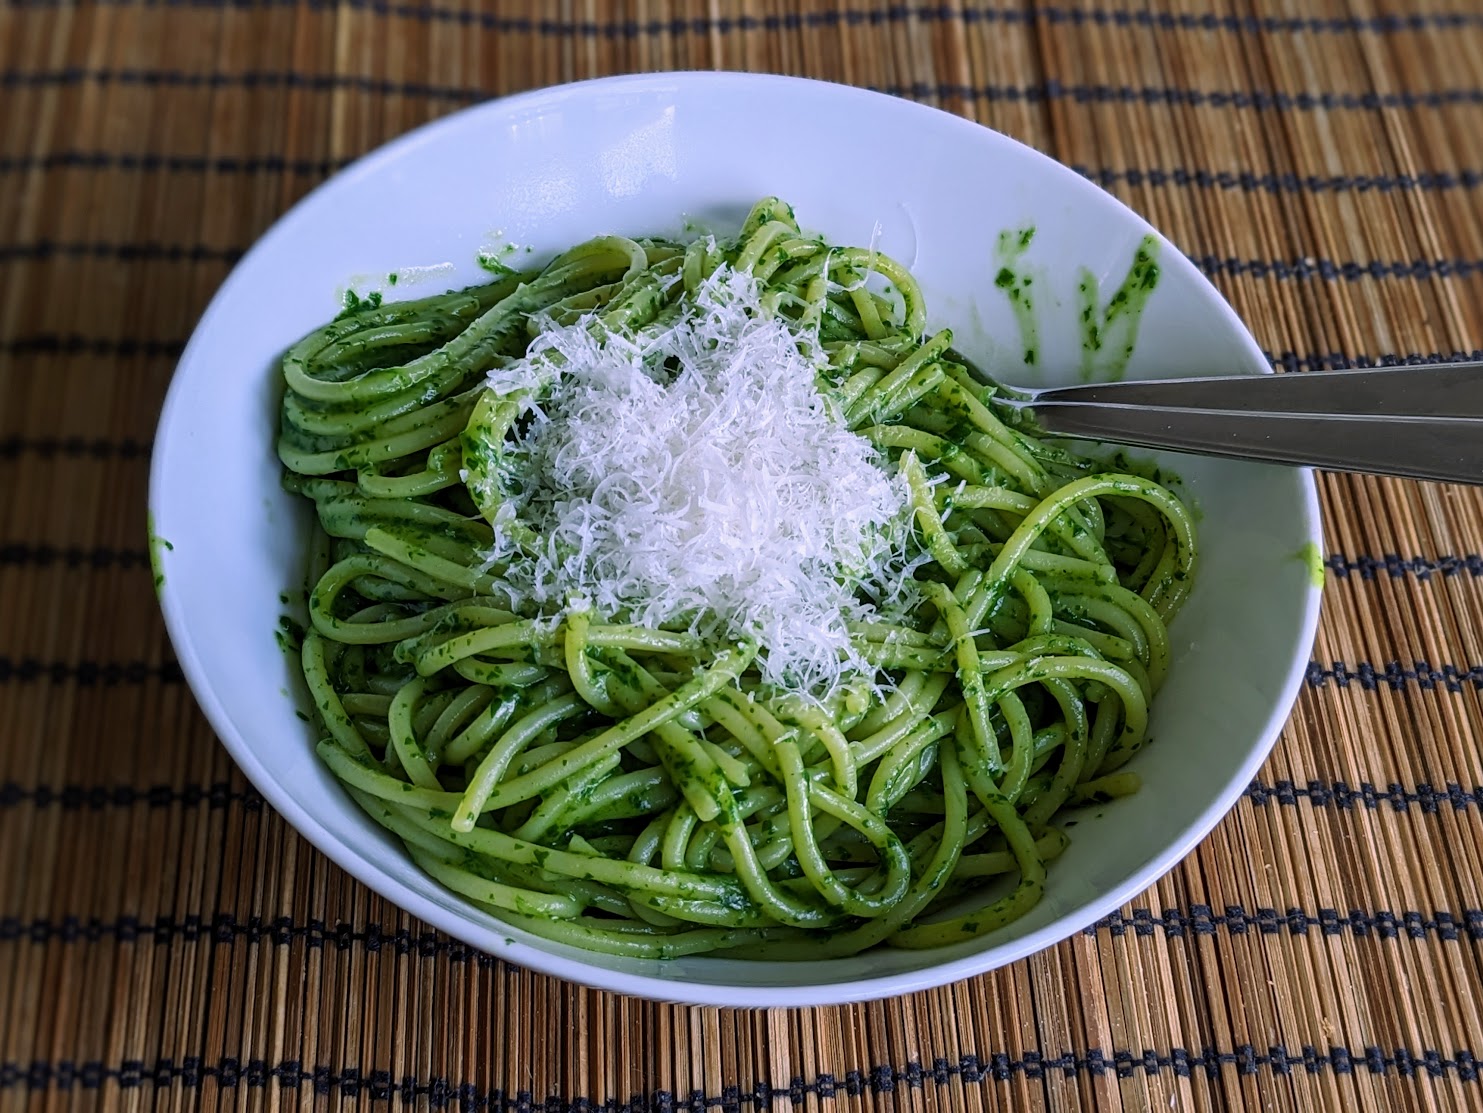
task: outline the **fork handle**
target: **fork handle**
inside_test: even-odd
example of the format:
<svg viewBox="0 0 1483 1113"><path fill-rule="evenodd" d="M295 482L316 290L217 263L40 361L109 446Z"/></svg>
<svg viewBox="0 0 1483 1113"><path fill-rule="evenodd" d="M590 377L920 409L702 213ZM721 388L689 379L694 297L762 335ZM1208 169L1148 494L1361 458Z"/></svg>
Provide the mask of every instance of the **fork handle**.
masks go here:
<svg viewBox="0 0 1483 1113"><path fill-rule="evenodd" d="M1026 392L1037 411L1050 402L1123 405L1168 408L1322 415L1483 418L1483 362L1460 362L1432 365L1315 372L1134 381L1083 385Z"/></svg>
<svg viewBox="0 0 1483 1113"><path fill-rule="evenodd" d="M1058 402L1043 395L1032 404L1037 425L1047 434L1116 442L1127 445L1340 470L1483 485L1483 420L1453 417L1343 416L1175 408L1170 406L1101 405ZM1267 380L1251 378L1253 385Z"/></svg>

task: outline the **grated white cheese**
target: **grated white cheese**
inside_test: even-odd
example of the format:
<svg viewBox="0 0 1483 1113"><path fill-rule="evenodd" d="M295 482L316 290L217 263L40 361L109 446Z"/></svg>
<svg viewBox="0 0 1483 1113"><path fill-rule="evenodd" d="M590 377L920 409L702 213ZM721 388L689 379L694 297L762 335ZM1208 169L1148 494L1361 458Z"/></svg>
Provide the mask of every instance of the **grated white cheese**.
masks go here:
<svg viewBox="0 0 1483 1113"><path fill-rule="evenodd" d="M762 309L751 276L722 269L705 282L674 326L631 339L605 333L590 320L542 332L523 361L490 372L490 388L526 402L526 426L508 449L504 478L511 499L496 516L497 555L511 555L498 527L515 514L544 540L536 560L511 560L506 587L516 605L559 606L577 598L613 620L687 628L706 636L759 639L759 667L768 682L816 693L834 687L845 671L866 667L850 649L846 621L874 617L878 605L902 604L910 582L908 496L905 482L881 469L874 446L849 430L815 383L821 363L801 353L816 347Z"/></svg>

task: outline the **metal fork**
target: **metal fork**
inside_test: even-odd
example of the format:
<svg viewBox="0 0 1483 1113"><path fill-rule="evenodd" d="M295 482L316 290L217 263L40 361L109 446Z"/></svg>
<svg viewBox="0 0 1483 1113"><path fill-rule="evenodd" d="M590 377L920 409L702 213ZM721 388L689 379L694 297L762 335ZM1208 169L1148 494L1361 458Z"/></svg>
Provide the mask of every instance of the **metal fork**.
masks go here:
<svg viewBox="0 0 1483 1113"><path fill-rule="evenodd" d="M993 401L1014 411L1019 422L1047 435L1114 442L1127 445L1340 470L1483 485L1483 361L1433 365L1338 371L1119 382L1041 389L1002 388Z"/></svg>

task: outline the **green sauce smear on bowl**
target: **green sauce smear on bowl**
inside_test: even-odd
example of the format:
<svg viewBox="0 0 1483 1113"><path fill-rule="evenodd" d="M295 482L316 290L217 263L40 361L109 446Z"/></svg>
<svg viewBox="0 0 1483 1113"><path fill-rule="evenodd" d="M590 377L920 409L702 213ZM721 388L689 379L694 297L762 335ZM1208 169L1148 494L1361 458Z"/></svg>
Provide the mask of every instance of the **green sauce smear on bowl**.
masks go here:
<svg viewBox="0 0 1483 1113"><path fill-rule="evenodd" d="M1135 348L1140 321L1148 300L1158 283L1161 271L1158 261L1159 244L1151 234L1141 240L1126 275L1105 306L1101 302L1098 278L1086 268L1082 268L1078 285L1080 323L1082 338L1081 378L1083 382L1120 380L1124 376L1128 362Z"/></svg>
<svg viewBox="0 0 1483 1113"><path fill-rule="evenodd" d="M1008 298L1016 321L1022 344L1023 360L1026 367L1035 367L1039 361L1039 333L1033 298L1033 277L1017 266L1021 257L1029 247L1035 234L1035 227L1029 226L1024 228L1001 231L997 239L995 258L997 268L994 283Z"/></svg>
<svg viewBox="0 0 1483 1113"><path fill-rule="evenodd" d="M1294 555L1298 560L1304 563L1307 568L1310 586L1316 589L1323 589L1325 582L1325 568L1322 556L1316 544L1310 541L1304 544Z"/></svg>
<svg viewBox="0 0 1483 1113"><path fill-rule="evenodd" d="M165 577L163 569L163 552L175 550L173 544L156 533L152 513L147 515L148 550L155 592L158 597L165 583Z"/></svg>

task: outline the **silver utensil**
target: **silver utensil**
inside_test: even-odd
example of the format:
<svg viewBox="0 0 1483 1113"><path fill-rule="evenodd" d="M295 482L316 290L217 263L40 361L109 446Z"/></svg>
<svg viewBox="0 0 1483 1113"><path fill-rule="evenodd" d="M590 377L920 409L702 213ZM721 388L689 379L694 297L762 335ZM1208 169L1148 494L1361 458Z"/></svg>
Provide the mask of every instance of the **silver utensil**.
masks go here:
<svg viewBox="0 0 1483 1113"><path fill-rule="evenodd" d="M1015 412L1016 419L1047 435L1114 442L1126 445L1340 470L1483 485L1483 361L1374 369L1121 382L1041 389L1004 388L993 400Z"/></svg>

